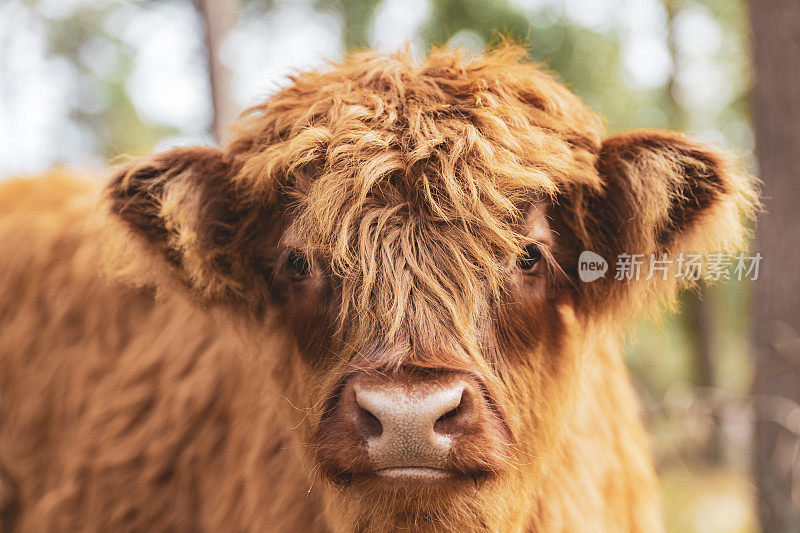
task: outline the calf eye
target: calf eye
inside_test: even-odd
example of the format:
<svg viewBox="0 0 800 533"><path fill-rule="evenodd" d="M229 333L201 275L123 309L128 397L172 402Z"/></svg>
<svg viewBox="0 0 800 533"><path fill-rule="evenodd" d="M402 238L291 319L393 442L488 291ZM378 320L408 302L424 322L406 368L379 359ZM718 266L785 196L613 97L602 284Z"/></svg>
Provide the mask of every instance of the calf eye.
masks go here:
<svg viewBox="0 0 800 533"><path fill-rule="evenodd" d="M542 253L538 246L534 244L530 244L525 247L524 251L517 259L517 266L524 272L531 272L542 257Z"/></svg>
<svg viewBox="0 0 800 533"><path fill-rule="evenodd" d="M306 276L310 273L311 267L306 255L296 249L289 252L287 263L291 271L295 276L302 277Z"/></svg>

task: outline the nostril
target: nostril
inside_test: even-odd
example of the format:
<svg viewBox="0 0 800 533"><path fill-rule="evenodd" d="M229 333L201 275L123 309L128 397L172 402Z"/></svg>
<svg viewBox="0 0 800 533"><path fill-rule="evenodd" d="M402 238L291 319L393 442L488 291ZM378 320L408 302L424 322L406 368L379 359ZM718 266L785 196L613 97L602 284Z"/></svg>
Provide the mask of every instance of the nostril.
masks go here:
<svg viewBox="0 0 800 533"><path fill-rule="evenodd" d="M383 431L382 425L378 418L372 413L360 406L358 408L358 416L360 425L365 437L369 438L372 437L377 437L381 435Z"/></svg>
<svg viewBox="0 0 800 533"><path fill-rule="evenodd" d="M448 435L457 433L464 429L470 415L472 399L469 392L466 388L462 393L457 406L447 411L435 420L433 429L437 433L444 435Z"/></svg>
<svg viewBox="0 0 800 533"><path fill-rule="evenodd" d="M435 421L434 426L434 430L439 433L450 433L452 428L456 422L456 419L459 415L459 408L455 408L447 412L442 415Z"/></svg>
<svg viewBox="0 0 800 533"><path fill-rule="evenodd" d="M445 413L438 418L436 422L443 422L449 419L453 418L458 415L458 408L455 408Z"/></svg>

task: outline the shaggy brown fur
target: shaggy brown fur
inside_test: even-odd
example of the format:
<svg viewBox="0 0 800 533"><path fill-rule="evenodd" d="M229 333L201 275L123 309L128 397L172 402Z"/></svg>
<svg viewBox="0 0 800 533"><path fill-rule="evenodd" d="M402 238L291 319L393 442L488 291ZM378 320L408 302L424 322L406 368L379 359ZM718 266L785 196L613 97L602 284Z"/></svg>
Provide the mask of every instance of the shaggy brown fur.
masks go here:
<svg viewBox="0 0 800 533"><path fill-rule="evenodd" d="M612 260L618 253L676 253L727 250L742 243L742 219L755 203L752 184L719 153L673 132L637 131L604 139L600 121L579 99L523 57L521 49L508 45L470 63L458 52L436 51L420 66L404 55L357 54L327 71L301 74L290 87L243 114L225 148L181 148L122 164L104 189L59 171L36 180L9 182L0 191L0 454L0 520L7 531L383 531L399 528L439 531L660 531L657 489L633 392L619 353L623 325L650 305L673 298L677 282L599 280L587 285L576 278L577 255L588 248ZM346 430L337 402L344 383L357 371L374 375L463 372L487 397L484 430L454 443L449 463L460 475L444 482L392 485L373 476L361 442ZM537 266L523 271L516 260L532 242L543 254Z"/></svg>

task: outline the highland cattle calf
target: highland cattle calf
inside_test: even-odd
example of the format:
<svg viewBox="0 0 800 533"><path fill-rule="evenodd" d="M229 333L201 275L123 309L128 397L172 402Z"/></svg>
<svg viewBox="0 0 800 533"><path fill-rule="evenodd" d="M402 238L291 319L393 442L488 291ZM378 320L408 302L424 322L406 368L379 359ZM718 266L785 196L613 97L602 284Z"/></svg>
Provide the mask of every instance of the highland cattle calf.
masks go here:
<svg viewBox="0 0 800 533"><path fill-rule="evenodd" d="M634 393L621 357L620 337L637 315L670 299L681 282L643 279L580 281L577 264L584 249L612 261L619 255L731 250L742 242L743 220L755 202L752 184L724 155L673 132L635 131L605 138L600 118L513 46L504 46L476 60L453 51L435 51L421 65L401 55L357 54L328 70L297 75L291 85L242 115L223 148L178 148L116 166L102 187L58 171L42 178L7 182L0 190L0 514L3 531L328 531L655 532L661 529L656 483Z"/></svg>

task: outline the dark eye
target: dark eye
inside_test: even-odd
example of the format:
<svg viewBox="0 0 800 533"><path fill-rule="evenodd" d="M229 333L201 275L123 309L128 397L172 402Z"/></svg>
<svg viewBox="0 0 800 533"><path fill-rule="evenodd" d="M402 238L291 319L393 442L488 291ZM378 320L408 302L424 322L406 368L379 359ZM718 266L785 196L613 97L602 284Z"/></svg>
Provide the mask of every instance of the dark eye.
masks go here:
<svg viewBox="0 0 800 533"><path fill-rule="evenodd" d="M517 259L517 266L524 272L531 272L542 257L542 253L539 247L534 244L530 244L525 247L524 251Z"/></svg>
<svg viewBox="0 0 800 533"><path fill-rule="evenodd" d="M289 252L287 263L291 271L295 276L302 277L306 276L310 273L311 267L306 255L296 249Z"/></svg>

